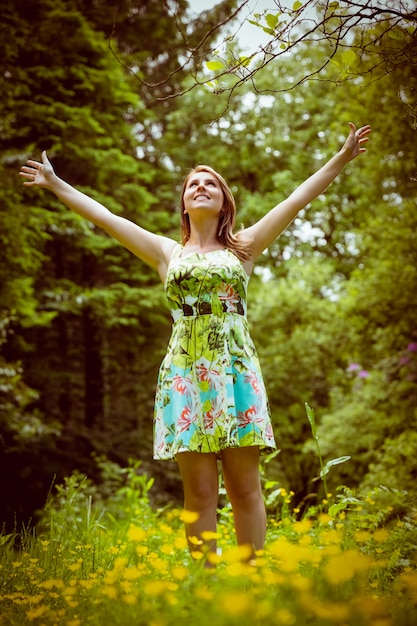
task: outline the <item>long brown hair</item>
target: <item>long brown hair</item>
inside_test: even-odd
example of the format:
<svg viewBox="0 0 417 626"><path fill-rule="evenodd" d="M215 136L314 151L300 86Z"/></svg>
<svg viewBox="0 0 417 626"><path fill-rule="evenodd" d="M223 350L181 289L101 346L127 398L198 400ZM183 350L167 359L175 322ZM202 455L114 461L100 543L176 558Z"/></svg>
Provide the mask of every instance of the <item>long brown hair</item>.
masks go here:
<svg viewBox="0 0 417 626"><path fill-rule="evenodd" d="M209 173L215 177L219 183L223 193L223 205L219 215L218 233L217 234L219 242L226 248L230 250L242 261L250 260L250 242L241 238L238 234L234 236L233 231L236 220L236 204L232 193L224 178L211 167L204 165L198 165L190 171L184 181L181 194L181 238L183 246L189 240L191 227L188 214L184 212L185 208L184 203L184 193L188 182L191 176L196 173L205 172Z"/></svg>

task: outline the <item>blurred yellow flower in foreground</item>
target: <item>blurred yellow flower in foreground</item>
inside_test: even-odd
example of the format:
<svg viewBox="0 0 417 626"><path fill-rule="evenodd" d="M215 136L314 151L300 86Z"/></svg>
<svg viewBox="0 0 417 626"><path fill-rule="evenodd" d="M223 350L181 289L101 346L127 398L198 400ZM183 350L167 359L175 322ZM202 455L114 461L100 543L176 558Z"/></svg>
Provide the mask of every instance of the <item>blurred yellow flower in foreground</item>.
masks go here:
<svg viewBox="0 0 417 626"><path fill-rule="evenodd" d="M189 524L196 522L199 518L199 514L197 512L184 509L185 510L181 511L179 517L184 523Z"/></svg>

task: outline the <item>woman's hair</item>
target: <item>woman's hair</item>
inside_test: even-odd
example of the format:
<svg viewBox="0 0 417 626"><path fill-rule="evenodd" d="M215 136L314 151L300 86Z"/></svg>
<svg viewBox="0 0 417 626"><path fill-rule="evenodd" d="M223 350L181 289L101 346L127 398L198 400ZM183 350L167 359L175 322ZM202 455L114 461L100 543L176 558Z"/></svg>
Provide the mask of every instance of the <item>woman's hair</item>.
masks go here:
<svg viewBox="0 0 417 626"><path fill-rule="evenodd" d="M236 204L232 193L224 178L211 167L204 165L198 165L190 171L184 181L181 194L181 238L183 246L189 240L190 236L190 222L188 214L185 212L184 199L184 193L190 178L194 173L207 172L214 176L219 183L223 193L223 205L219 215L219 226L217 235L220 243L226 248L230 250L242 261L250 259L250 242L245 240L240 237L233 234L233 230L236 220Z"/></svg>

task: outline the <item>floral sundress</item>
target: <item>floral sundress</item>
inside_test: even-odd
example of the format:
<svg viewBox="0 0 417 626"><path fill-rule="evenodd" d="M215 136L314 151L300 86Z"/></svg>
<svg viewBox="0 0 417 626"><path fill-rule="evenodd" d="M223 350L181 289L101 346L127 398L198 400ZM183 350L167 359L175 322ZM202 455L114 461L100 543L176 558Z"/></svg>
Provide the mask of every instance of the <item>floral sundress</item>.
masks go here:
<svg viewBox="0 0 417 626"><path fill-rule="evenodd" d="M256 350L249 332L246 316L247 289L249 278L240 261L230 250L216 250L206 253L193 253L184 255L182 246L178 245L174 250L168 269L165 289L173 320L172 334L159 372L155 402L154 437L154 459L173 459L177 453L188 451L220 453L224 448L246 446L259 446L262 452L269 452L276 448L271 424L267 397Z"/></svg>

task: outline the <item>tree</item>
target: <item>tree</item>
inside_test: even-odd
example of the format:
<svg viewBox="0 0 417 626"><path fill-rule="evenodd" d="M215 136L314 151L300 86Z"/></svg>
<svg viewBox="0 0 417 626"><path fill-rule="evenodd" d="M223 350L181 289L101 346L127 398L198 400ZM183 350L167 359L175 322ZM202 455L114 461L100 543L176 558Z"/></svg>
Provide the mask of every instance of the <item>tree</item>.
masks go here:
<svg viewBox="0 0 417 626"><path fill-rule="evenodd" d="M28 157L38 157L45 147L58 173L114 210L154 231L168 233L178 229L172 189L168 195L165 185L172 175L155 150L154 138L167 110L176 104L160 106L164 111L149 111L144 103L150 100L119 61L127 57L156 77L159 66L176 68L175 55L181 56L183 47L169 3L118 3L118 12L109 11L106 3L40 0L30 13L20 0L1 4L4 49L0 74L2 94L0 178L3 190L0 210L2 331L1 379L3 383L1 434L6 445L0 452L1 467L13 466L20 503L7 506L9 520L31 514L36 506L31 499L29 514L25 508L24 484L38 502L48 491L53 475L67 474L74 467L95 472L89 453L93 450L124 460L133 455L151 458L154 383L169 331L169 317L157 276L114 241L61 206L53 196L23 188L16 172ZM122 30L124 45L115 48L116 37ZM168 39L171 44L170 54L160 56ZM187 4L181 1L176 6L183 11ZM158 27L151 38L151 25ZM113 31L112 50L108 40Z"/></svg>
<svg viewBox="0 0 417 626"><path fill-rule="evenodd" d="M217 93L227 93L229 106L236 91L248 83L252 91L260 93L277 93L293 89L304 82L314 80L325 80L336 84L361 78L365 84L370 84L382 77L396 71L405 63L415 67L417 40L417 13L409 0L399 0L394 4L384 0L367 0L361 3L356 0L325 1L319 0L298 1L289 3L282 0L274 0L275 8L247 17L247 1L240 2L232 16L225 18L222 27L238 22L234 35L227 36L213 48L205 48L204 58L211 54L211 60L203 65L198 55L201 51L201 45L194 50L183 62L183 68L189 68L193 77L192 82L168 96L158 95L159 99L177 97L201 85L205 85ZM316 63L307 73L302 66L290 87L275 86L266 91L259 82L264 70L304 50L321 50ZM237 43L239 27L245 21L269 36L269 40L254 51L244 54ZM409 108L410 115L415 117L417 104L413 90L404 85L401 97Z"/></svg>

